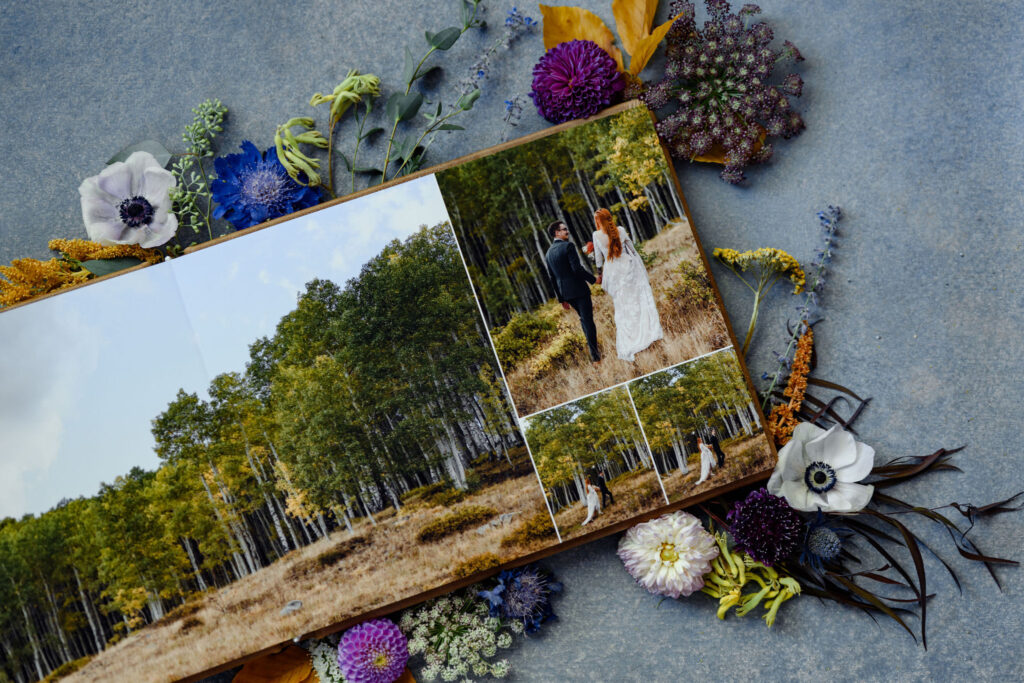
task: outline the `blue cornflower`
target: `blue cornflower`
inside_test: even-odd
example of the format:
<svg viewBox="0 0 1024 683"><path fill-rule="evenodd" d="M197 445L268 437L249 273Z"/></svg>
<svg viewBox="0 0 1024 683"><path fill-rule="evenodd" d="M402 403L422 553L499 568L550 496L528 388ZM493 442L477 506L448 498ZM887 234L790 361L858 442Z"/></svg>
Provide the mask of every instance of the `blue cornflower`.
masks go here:
<svg viewBox="0 0 1024 683"><path fill-rule="evenodd" d="M214 164L217 176L210 184L212 197L217 206L214 210L213 217L227 219L235 229L242 229L319 204L321 198L320 193L291 179L272 148L261 153L252 142L246 140L241 143L242 152L215 159Z"/></svg>

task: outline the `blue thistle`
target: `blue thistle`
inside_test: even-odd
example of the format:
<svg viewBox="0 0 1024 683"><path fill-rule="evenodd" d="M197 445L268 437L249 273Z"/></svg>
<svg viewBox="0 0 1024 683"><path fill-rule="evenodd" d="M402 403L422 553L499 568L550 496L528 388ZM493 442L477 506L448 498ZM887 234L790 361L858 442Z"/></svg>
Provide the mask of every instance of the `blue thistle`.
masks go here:
<svg viewBox="0 0 1024 683"><path fill-rule="evenodd" d="M497 577L497 585L490 590L479 591L478 595L489 603L490 616L523 622L525 633L535 633L545 621L557 619L550 602L551 594L561 592L563 584L553 580L550 574L535 566L502 571Z"/></svg>

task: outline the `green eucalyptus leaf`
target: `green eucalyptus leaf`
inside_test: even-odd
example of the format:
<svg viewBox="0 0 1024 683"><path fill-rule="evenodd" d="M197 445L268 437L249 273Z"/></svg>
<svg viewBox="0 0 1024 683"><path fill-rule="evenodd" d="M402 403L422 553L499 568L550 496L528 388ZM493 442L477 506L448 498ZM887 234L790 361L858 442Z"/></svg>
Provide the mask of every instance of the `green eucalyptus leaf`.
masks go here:
<svg viewBox="0 0 1024 683"><path fill-rule="evenodd" d="M386 107L386 112L389 119L396 122L406 121L414 117L417 113L423 101L423 95L417 92L407 94L395 93L388 99Z"/></svg>
<svg viewBox="0 0 1024 683"><path fill-rule="evenodd" d="M153 155L162 167L166 167L172 156L170 152L160 143L154 140L146 140L127 146L118 152L105 163L108 165L117 162L126 160L134 151L144 151Z"/></svg>
<svg viewBox="0 0 1024 683"><path fill-rule="evenodd" d="M407 45L405 48L405 59L402 80L407 83L411 83L415 79L416 61ZM370 98L366 98L367 103Z"/></svg>
<svg viewBox="0 0 1024 683"><path fill-rule="evenodd" d="M469 0L463 0L460 7L460 19L463 25L463 26L467 26L471 18L472 14L472 7L468 1Z"/></svg>
<svg viewBox="0 0 1024 683"><path fill-rule="evenodd" d="M341 152L338 152L338 156L342 159L347 170L350 172L352 171L352 167L351 163L345 154Z"/></svg>
<svg viewBox="0 0 1024 683"><path fill-rule="evenodd" d="M448 50L455 43L462 33L462 29L458 27L449 27L436 34L427 33L427 43L437 50Z"/></svg>
<svg viewBox="0 0 1024 683"><path fill-rule="evenodd" d="M357 167L352 171L355 173L373 174L378 176L382 174L381 169L368 167Z"/></svg>
<svg viewBox="0 0 1024 683"><path fill-rule="evenodd" d="M98 277L106 275L133 267L144 262L136 257L124 257L122 258L86 260L82 262L82 267Z"/></svg>
<svg viewBox="0 0 1024 683"><path fill-rule="evenodd" d="M446 123L438 127L438 130L465 130L465 128L455 124L450 124Z"/></svg>
<svg viewBox="0 0 1024 683"><path fill-rule="evenodd" d="M380 127L376 127L371 129L362 135L361 139L366 139L372 136L377 135L384 132L384 128Z"/></svg>
<svg viewBox="0 0 1024 683"><path fill-rule="evenodd" d="M471 110L475 102L481 95L481 91L479 88L471 92L463 95L462 95L455 105L464 110Z"/></svg>

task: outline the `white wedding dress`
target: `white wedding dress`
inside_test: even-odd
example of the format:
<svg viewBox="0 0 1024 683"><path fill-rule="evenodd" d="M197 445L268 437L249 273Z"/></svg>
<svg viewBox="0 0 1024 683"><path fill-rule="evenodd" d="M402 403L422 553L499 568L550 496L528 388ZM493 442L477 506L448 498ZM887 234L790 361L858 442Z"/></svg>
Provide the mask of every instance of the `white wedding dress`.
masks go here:
<svg viewBox="0 0 1024 683"><path fill-rule="evenodd" d="M694 485L699 485L708 479L711 469L717 466L715 454L707 444L700 443L699 447L700 451L700 456L701 474L699 479Z"/></svg>
<svg viewBox="0 0 1024 683"><path fill-rule="evenodd" d="M609 239L601 230L593 233L596 267L603 268L601 286L612 299L616 332L616 350L619 358L630 362L634 361L635 355L663 337L663 332L657 308L645 266L627 233L622 227L616 227L622 244L622 253L614 259L608 259Z"/></svg>
<svg viewBox="0 0 1024 683"><path fill-rule="evenodd" d="M596 512L597 514L601 514L601 498L597 487L587 483L586 488L587 494L586 498L587 510L587 517L581 525L585 525L591 522Z"/></svg>

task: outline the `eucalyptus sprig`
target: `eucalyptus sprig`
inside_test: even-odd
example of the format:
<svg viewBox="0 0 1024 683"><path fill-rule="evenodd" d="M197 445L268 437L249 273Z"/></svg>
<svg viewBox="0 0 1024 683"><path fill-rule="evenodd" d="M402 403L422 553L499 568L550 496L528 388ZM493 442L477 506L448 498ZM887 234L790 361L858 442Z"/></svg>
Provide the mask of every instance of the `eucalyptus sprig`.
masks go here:
<svg viewBox="0 0 1024 683"><path fill-rule="evenodd" d="M171 171L177 182L169 194L172 201L172 209L178 218L179 226L188 224L197 235L204 225L209 237L213 239L211 216L213 205L210 182L203 160L214 156L213 141L217 134L223 131L222 125L229 110L218 100L208 99L192 110L194 116L192 122L186 126L182 138L188 149L172 164Z"/></svg>
<svg viewBox="0 0 1024 683"><path fill-rule="evenodd" d="M435 33L427 31L425 35L427 51L417 61L409 47L405 48L405 66L403 71L404 91L392 93L386 104L386 117L392 124L383 165L380 171L380 183L385 182L392 159L402 162L398 170L392 177L411 172L421 163L425 149L421 144L428 134L441 130L456 130L461 128L447 122L452 117L471 108L480 94L479 89L460 96L449 114L441 116L442 105L437 102L437 108L425 117L430 123L417 140L412 133L396 142L397 124L412 120L426 101L422 93L411 89L414 83L432 71L434 67L425 68L425 64L433 53L450 49L462 35L472 28L483 26L482 20L478 19L479 6L483 0L461 0L460 9L461 26L452 26Z"/></svg>

